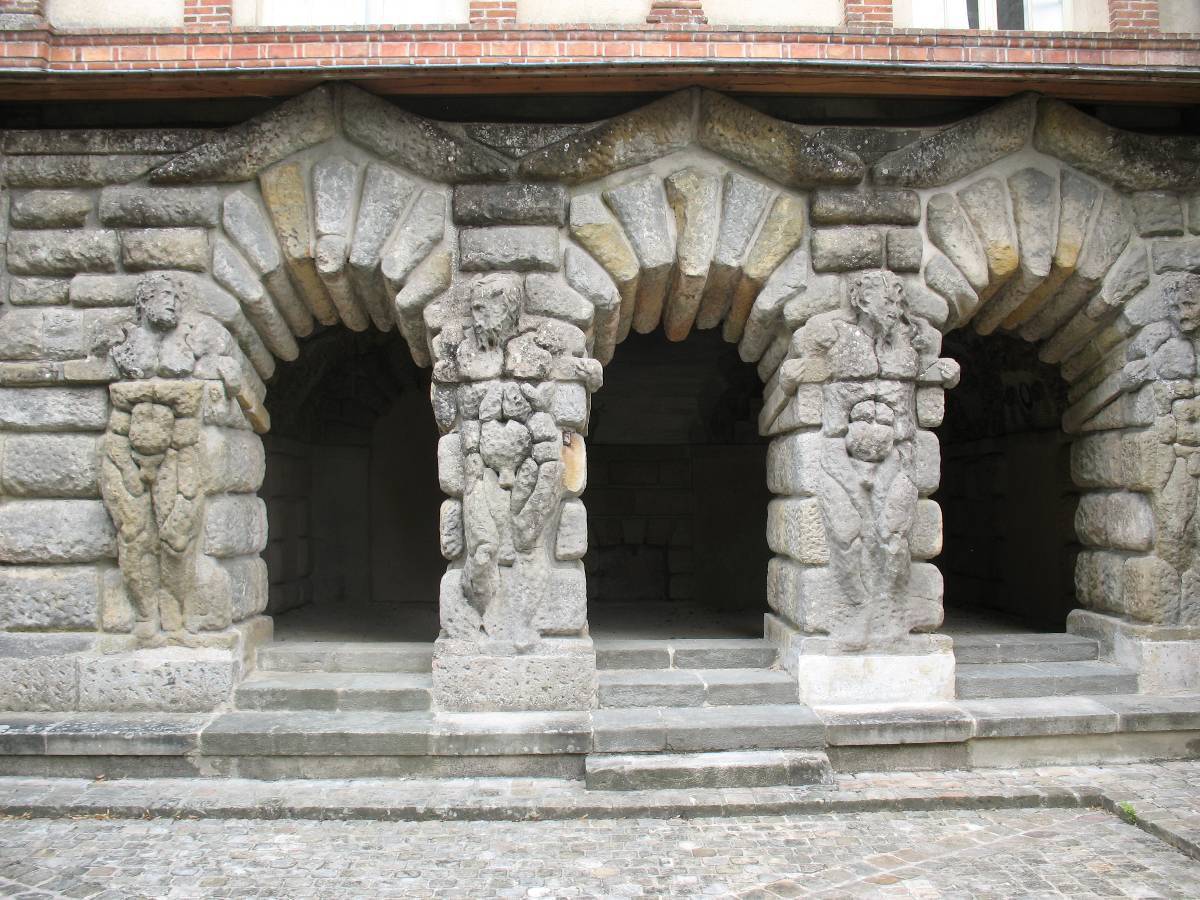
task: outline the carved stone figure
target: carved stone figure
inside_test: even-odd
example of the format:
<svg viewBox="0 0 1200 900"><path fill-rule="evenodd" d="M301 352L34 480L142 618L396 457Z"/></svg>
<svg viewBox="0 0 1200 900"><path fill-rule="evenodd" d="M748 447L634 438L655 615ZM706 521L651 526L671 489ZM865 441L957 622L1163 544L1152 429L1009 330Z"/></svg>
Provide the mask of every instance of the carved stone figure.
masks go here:
<svg viewBox="0 0 1200 900"><path fill-rule="evenodd" d="M499 272L476 277L460 287L457 319L444 326L435 343L435 394L454 398L444 424L455 451L444 460L443 484L461 484L461 527L461 541L452 533L447 546L456 548L443 590L443 627L450 638L510 642L519 653L535 647L545 631L561 634L583 627L582 570L577 560L558 561L555 556L555 525L564 496L582 491L582 483L568 489L564 460L564 435L580 425L586 408L567 401L587 393L585 385L598 382L598 363L583 358L587 340L576 326L551 318L526 315L524 280L517 273ZM546 610L563 608L553 601L559 580L579 578L580 610L557 619Z"/></svg>
<svg viewBox="0 0 1200 900"><path fill-rule="evenodd" d="M200 445L204 395L212 381L220 382L222 395L231 396L240 388L239 366L232 354L232 339L222 326L209 317L185 311L182 285L170 275L156 273L143 278L137 289L137 320L122 343L111 349L112 360L126 380L109 386L113 408L104 442L100 481L102 495L118 530L118 560L135 616L135 636L144 644L189 643L188 633L228 625L215 611L222 605L210 602L222 573L202 556L205 491L205 474Z"/></svg>
<svg viewBox="0 0 1200 900"><path fill-rule="evenodd" d="M828 532L831 565L840 594L841 608L834 613L840 624L838 639L848 646L865 646L870 630L878 634L889 630L907 589L911 567L909 537L917 508L918 492L907 472L911 467L911 447L896 444L895 410L883 400L864 400L852 407L845 439L828 439L821 463L824 474L822 506Z"/></svg>

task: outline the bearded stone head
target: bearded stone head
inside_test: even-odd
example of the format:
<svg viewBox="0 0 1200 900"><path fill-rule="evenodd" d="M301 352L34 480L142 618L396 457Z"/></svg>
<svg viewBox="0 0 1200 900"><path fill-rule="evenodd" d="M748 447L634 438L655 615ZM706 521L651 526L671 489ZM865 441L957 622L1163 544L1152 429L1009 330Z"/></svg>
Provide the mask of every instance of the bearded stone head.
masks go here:
<svg viewBox="0 0 1200 900"><path fill-rule="evenodd" d="M523 301L523 283L521 277L513 273L493 273L477 278L470 286L470 310L473 332L478 345L482 350L492 351L501 349L509 339L515 335Z"/></svg>
<svg viewBox="0 0 1200 900"><path fill-rule="evenodd" d="M1174 278L1166 287L1167 298L1172 310L1177 317L1181 330L1188 335L1200 331L1200 274L1187 273Z"/></svg>
<svg viewBox="0 0 1200 900"><path fill-rule="evenodd" d="M138 320L157 332L171 331L178 326L181 311L183 287L178 278L168 273L159 272L149 274L141 278L136 288L135 299Z"/></svg>
<svg viewBox="0 0 1200 900"><path fill-rule="evenodd" d="M885 270L875 270L865 272L852 279L849 286L849 299L861 322L864 317L877 325L880 332L886 334L894 330L903 317L903 301L904 289L903 282L892 272Z"/></svg>
<svg viewBox="0 0 1200 900"><path fill-rule="evenodd" d="M846 439L847 450L851 457L866 462L880 462L888 456L895 442L895 412L886 402L871 400L858 402L852 409Z"/></svg>

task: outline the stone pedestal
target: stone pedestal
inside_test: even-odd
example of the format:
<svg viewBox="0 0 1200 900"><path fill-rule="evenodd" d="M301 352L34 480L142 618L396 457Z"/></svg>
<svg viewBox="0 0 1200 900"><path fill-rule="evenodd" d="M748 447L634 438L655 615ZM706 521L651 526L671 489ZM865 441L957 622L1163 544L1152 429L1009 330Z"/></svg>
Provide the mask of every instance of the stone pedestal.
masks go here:
<svg viewBox="0 0 1200 900"><path fill-rule="evenodd" d="M811 706L874 703L917 703L955 699L955 660L952 650L952 641L948 636L927 634L913 635L885 649L850 652L841 650L830 638L803 634L778 617L767 614L765 637L780 648L780 657L785 669L797 676L800 701Z"/></svg>
<svg viewBox="0 0 1200 900"><path fill-rule="evenodd" d="M470 641L441 637L435 643L433 666L434 705L437 711L454 712L586 710L596 705L596 663L594 647L591 638L546 638L525 651L509 641Z"/></svg>
<svg viewBox="0 0 1200 900"><path fill-rule="evenodd" d="M1200 626L1167 626L1133 622L1114 616L1086 610L1073 610L1067 618L1067 632L1099 641L1101 659L1137 672L1139 692L1151 694L1168 694L1200 691Z"/></svg>
<svg viewBox="0 0 1200 900"><path fill-rule="evenodd" d="M0 700L1 711L164 712L210 712L228 704L238 683L253 669L257 648L271 639L272 620L259 615L223 631L198 634L192 647L169 644L148 648L130 634L0 634L0 680L10 688Z"/></svg>

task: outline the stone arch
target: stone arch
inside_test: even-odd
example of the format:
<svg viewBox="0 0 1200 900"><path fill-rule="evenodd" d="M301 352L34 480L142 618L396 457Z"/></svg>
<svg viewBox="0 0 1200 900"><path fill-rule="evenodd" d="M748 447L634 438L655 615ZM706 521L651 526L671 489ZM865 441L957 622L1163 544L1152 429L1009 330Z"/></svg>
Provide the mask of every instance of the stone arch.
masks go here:
<svg viewBox="0 0 1200 900"><path fill-rule="evenodd" d="M1119 445L1156 473L1113 466L1111 447L1078 456L1107 499L1122 492L1151 498L1155 545L1136 565L1126 549L1096 561L1097 591L1148 583L1195 582L1195 549L1194 354L1189 369L1178 305L1193 291L1184 275L1200 269L1199 231L1200 146L1194 141L1119 133L1058 102L1025 95L910 142L782 122L710 91L686 90L597 126L562 130L436 125L348 85L318 88L175 156L146 175L148 182L104 189L102 224L167 229L144 268L180 270L200 311L226 327L242 377L237 400L256 431L270 427L261 401L276 360L295 357L298 341L320 324L399 329L419 364L434 366L433 412L442 431L443 548L453 574L443 585L443 624L459 630L436 672L442 706L570 707L590 704L585 607L578 557L586 533L582 503L588 399L621 337L662 324L674 340L693 327L720 327L767 384L762 432L773 437L782 498L773 519L780 546L828 537L818 495L803 483L813 461L795 437L821 433L825 390L842 376L809 368L818 331L851 315L850 290L862 272L884 272L904 289L906 322L920 333L919 369L893 379L911 393L911 480L919 498L904 535L921 576L934 583L935 514L927 504L937 453L926 437L955 373L936 358L937 335L949 327L1011 328L1036 341L1080 389L1066 427ZM512 475L528 463L516 527L545 560L510 598L519 634L480 626L499 581L484 571L474 592L461 590L473 520L463 468L487 424L520 444ZM491 278L479 310L519 294L521 312L506 339L498 373L522 384L515 393L462 349L496 334L472 316L472 294ZM791 598L793 625L809 564L784 555L773 590ZM1182 602L1133 612L1123 600L1093 604L1150 621L1183 621ZM16 236L8 242L10 269L37 275L41 249ZM858 401L862 424L883 427L879 392ZM936 628L937 611L927 607L912 628ZM816 606L837 600L827 587L810 594ZM1097 424L1111 420L1122 434L1115 439Z"/></svg>

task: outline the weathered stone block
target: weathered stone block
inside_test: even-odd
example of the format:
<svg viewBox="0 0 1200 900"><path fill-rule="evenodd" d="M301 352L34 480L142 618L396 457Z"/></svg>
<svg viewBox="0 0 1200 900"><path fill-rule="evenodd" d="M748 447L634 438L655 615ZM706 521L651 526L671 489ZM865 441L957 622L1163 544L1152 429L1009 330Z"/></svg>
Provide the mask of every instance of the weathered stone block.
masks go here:
<svg viewBox="0 0 1200 900"><path fill-rule="evenodd" d="M209 245L206 231L198 228L127 229L121 233L122 261L127 269L137 271L160 269L179 269L198 272L206 270L209 263Z"/></svg>
<svg viewBox="0 0 1200 900"><path fill-rule="evenodd" d="M1166 561L1154 556L1146 556L1127 559L1123 569L1123 594L1125 609L1128 615L1137 620L1155 623L1173 623L1179 620L1182 584L1181 575Z"/></svg>
<svg viewBox="0 0 1200 900"><path fill-rule="evenodd" d="M78 311L54 308L11 309L0 320L0 360L61 360L79 358L87 355L88 343L83 317Z"/></svg>
<svg viewBox="0 0 1200 900"><path fill-rule="evenodd" d="M105 388L0 388L0 427L21 431L101 431L106 428L108 417L108 400Z"/></svg>
<svg viewBox="0 0 1200 900"><path fill-rule="evenodd" d="M461 185L455 188L453 200L453 216L456 224L468 226L522 225L541 225L560 226L566 223L568 197L565 188L559 185L535 184L526 183L502 185Z"/></svg>
<svg viewBox="0 0 1200 900"><path fill-rule="evenodd" d="M565 565L552 568L543 602L533 615L533 627L542 635L571 637L579 635L587 625L587 596L585 572L582 563L570 562Z"/></svg>
<svg viewBox="0 0 1200 900"><path fill-rule="evenodd" d="M790 434L773 440L768 447L766 468L768 486L773 494L812 496L819 493L824 475L820 462L824 447L824 439L818 432Z"/></svg>
<svg viewBox="0 0 1200 900"><path fill-rule="evenodd" d="M920 197L914 191L867 191L817 190L812 197L812 221L819 225L868 225L872 224L915 225L919 223L921 215Z"/></svg>
<svg viewBox="0 0 1200 900"><path fill-rule="evenodd" d="M943 523L940 505L933 500L923 499L918 502L912 530L909 539L912 556L917 560L930 560L941 554L943 543Z"/></svg>
<svg viewBox="0 0 1200 900"><path fill-rule="evenodd" d="M881 158L872 169L877 183L903 185L911 187L937 187L945 185L978 171L993 162L1019 150L1027 144L1037 109L1037 97L1024 95L1000 103L984 112L916 141Z"/></svg>
<svg viewBox="0 0 1200 900"><path fill-rule="evenodd" d="M1162 236L1176 236L1184 234L1183 208L1179 197L1173 194L1158 191L1136 193L1133 197L1133 208L1136 231L1143 237Z"/></svg>
<svg viewBox="0 0 1200 900"><path fill-rule="evenodd" d="M145 174L166 157L142 155L69 155L54 155L11 156L5 159L3 167L5 183L12 188L78 188L127 183Z"/></svg>
<svg viewBox="0 0 1200 900"><path fill-rule="evenodd" d="M924 243L922 233L917 229L889 229L886 234L886 266L894 272L916 272L920 270L924 251Z"/></svg>
<svg viewBox="0 0 1200 900"><path fill-rule="evenodd" d="M217 558L241 556L260 553L267 545L267 519L265 503L257 496L245 494L230 494L211 497L207 501L205 519L205 552Z"/></svg>
<svg viewBox="0 0 1200 900"><path fill-rule="evenodd" d="M117 233L109 230L77 231L12 231L8 239L8 268L12 274L49 275L72 275L79 272L111 272L116 271L119 253Z"/></svg>
<svg viewBox="0 0 1200 900"><path fill-rule="evenodd" d="M100 194L99 214L101 223L109 226L160 228L184 226L215 226L218 221L220 198L216 188L155 188L139 186L106 187Z"/></svg>
<svg viewBox="0 0 1200 900"><path fill-rule="evenodd" d="M116 555L115 529L103 503L98 500L16 500L0 505L0 561L11 563L80 563L112 558Z"/></svg>
<svg viewBox="0 0 1200 900"><path fill-rule="evenodd" d="M269 585L266 561L258 555L219 560L219 565L228 576L228 582L230 590L230 617L233 622L241 622L260 614L267 608Z"/></svg>
<svg viewBox="0 0 1200 900"><path fill-rule="evenodd" d="M930 198L927 205L928 226L930 239L962 273L975 291L982 291L988 286L989 278L988 260L977 236L966 216L953 195L947 193L936 195Z"/></svg>
<svg viewBox="0 0 1200 900"><path fill-rule="evenodd" d="M0 629L9 631L38 630L66 631L95 629L99 617L100 597L100 569L94 566L8 566L0 567Z"/></svg>
<svg viewBox="0 0 1200 900"><path fill-rule="evenodd" d="M540 226L505 226L488 228L464 229L460 232L460 266L463 271L484 271L499 270L522 271L556 271L560 264L559 232L555 228Z"/></svg>
<svg viewBox="0 0 1200 900"><path fill-rule="evenodd" d="M471 641L439 639L435 645L433 676L435 705L439 711L480 711L588 710L595 704L596 684L595 654L590 639L549 639L541 641L533 651L517 655L510 646L491 647Z"/></svg>
<svg viewBox="0 0 1200 900"><path fill-rule="evenodd" d="M1107 493L1088 493L1081 497L1076 513L1075 524L1077 535L1085 546L1140 551L1150 550L1153 545L1154 535L1154 518L1146 495L1124 492Z"/></svg>
<svg viewBox="0 0 1200 900"><path fill-rule="evenodd" d="M850 151L822 140L804 128L771 117L716 93L706 91L701 94L701 109L697 137L701 145L721 155L739 162L786 186L801 189L860 183L865 173L865 167L859 157Z"/></svg>
<svg viewBox="0 0 1200 900"><path fill-rule="evenodd" d="M265 473L265 452L261 438L254 431L206 427L203 434L208 480L207 489L213 493L253 493L261 487Z"/></svg>
<svg viewBox="0 0 1200 900"><path fill-rule="evenodd" d="M790 498L773 500L768 504L767 541L773 552L788 556L800 563L808 565L821 565L829 562L829 552L826 540L825 525L819 500L813 498L807 499Z"/></svg>
<svg viewBox="0 0 1200 900"><path fill-rule="evenodd" d="M1155 272L1200 271L1200 238L1174 241L1162 240L1154 241L1152 245L1152 255Z"/></svg>
<svg viewBox="0 0 1200 900"><path fill-rule="evenodd" d="M80 274L71 279L69 291L70 302L74 306L87 308L92 307L106 308L134 306L136 291L141 276L116 274L106 275Z"/></svg>
<svg viewBox="0 0 1200 900"><path fill-rule="evenodd" d="M0 709L15 711L68 711L76 708L78 699L77 676L75 657L40 657L24 658L0 657L0 683L4 684L5 690L0 695Z"/></svg>
<svg viewBox="0 0 1200 900"><path fill-rule="evenodd" d="M584 330L590 326L594 317L594 309L591 303L556 276L533 273L526 277L526 290L525 311L530 314L550 317L566 321Z"/></svg>
<svg viewBox="0 0 1200 900"><path fill-rule="evenodd" d="M69 302L69 281L64 278L44 278L38 277L20 278L14 277L9 280L8 302L13 306L37 306L64 305Z"/></svg>
<svg viewBox="0 0 1200 900"><path fill-rule="evenodd" d="M560 560L571 560L582 559L587 552L588 542L587 512L581 500L574 499L563 503L557 533L555 551L556 557Z"/></svg>
<svg viewBox="0 0 1200 900"><path fill-rule="evenodd" d="M82 657L79 661L79 709L93 711L139 711L194 712L211 711L229 701L241 667L228 650L165 648L127 653Z"/></svg>
<svg viewBox="0 0 1200 900"><path fill-rule="evenodd" d="M1086 608L1119 613L1124 613L1124 566L1127 556L1105 551L1084 551L1077 555L1075 573L1076 596L1080 604Z"/></svg>
<svg viewBox="0 0 1200 900"><path fill-rule="evenodd" d="M814 230L812 235L811 258L814 271L847 271L882 267L884 263L884 236L882 231L874 228L843 227L839 228Z"/></svg>
<svg viewBox="0 0 1200 900"><path fill-rule="evenodd" d="M89 194L72 191L47 191L32 191L14 198L10 211L10 221L16 228L81 228L93 207L93 200Z"/></svg>
<svg viewBox="0 0 1200 900"><path fill-rule="evenodd" d="M15 496L32 497L98 497L99 454L97 437L92 435L46 434L19 434L8 436L1 445L0 479L5 493Z"/></svg>
<svg viewBox="0 0 1200 900"><path fill-rule="evenodd" d="M446 559L451 561L459 558L463 554L465 538L464 534L462 501L455 499L447 499L441 504L439 516L439 539L442 556Z"/></svg>
<svg viewBox="0 0 1200 900"><path fill-rule="evenodd" d="M439 440L437 454L439 483L442 491L450 497L462 497L464 485L462 441L459 433L451 433L444 436Z"/></svg>
<svg viewBox="0 0 1200 900"><path fill-rule="evenodd" d="M945 410L945 392L943 388L935 387L918 388L916 392L916 406L918 425L923 428L931 429L940 426L944 420Z"/></svg>

